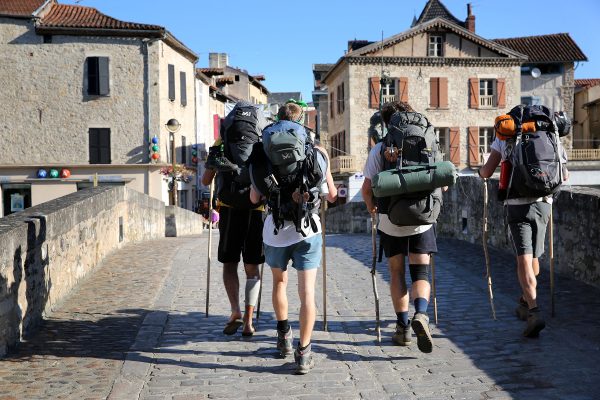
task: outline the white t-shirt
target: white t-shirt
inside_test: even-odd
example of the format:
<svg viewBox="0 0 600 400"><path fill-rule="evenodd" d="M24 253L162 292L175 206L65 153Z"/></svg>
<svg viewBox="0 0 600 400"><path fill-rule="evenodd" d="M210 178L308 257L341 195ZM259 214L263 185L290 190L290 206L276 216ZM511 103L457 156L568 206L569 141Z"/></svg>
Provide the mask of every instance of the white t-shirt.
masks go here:
<svg viewBox="0 0 600 400"><path fill-rule="evenodd" d="M504 204L509 205L521 205L530 204L538 202L546 202L551 205L553 201L551 194L550 196L536 197L526 197L510 199L505 200ZM507 149L507 142L499 139L496 137L491 146L490 145L491 150L494 150L501 154L502 160L503 161L507 159L509 155ZM565 164L567 163L567 156L563 146L559 142L559 151L562 163Z"/></svg>
<svg viewBox="0 0 600 400"><path fill-rule="evenodd" d="M379 214L379 222L378 229L384 233L391 236L400 237L410 236L422 233L426 231L432 227L432 225L400 226L393 224L389 219L387 214ZM373 177L383 170L383 161L381 153L383 144L381 141L371 149L363 172L364 177L372 181Z"/></svg>

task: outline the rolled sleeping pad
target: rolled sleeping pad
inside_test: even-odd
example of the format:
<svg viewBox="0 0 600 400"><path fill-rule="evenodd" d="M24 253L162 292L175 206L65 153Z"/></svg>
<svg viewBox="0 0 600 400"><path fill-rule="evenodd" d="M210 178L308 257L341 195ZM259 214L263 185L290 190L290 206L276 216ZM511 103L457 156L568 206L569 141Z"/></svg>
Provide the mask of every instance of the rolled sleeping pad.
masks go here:
<svg viewBox="0 0 600 400"><path fill-rule="evenodd" d="M377 197L385 197L402 194L424 191L431 191L437 188L453 185L456 181L458 176L458 171L452 162L448 161L444 161L426 165L420 165L403 167L400 170L394 169L383 171L373 177L372 184L373 193Z"/></svg>

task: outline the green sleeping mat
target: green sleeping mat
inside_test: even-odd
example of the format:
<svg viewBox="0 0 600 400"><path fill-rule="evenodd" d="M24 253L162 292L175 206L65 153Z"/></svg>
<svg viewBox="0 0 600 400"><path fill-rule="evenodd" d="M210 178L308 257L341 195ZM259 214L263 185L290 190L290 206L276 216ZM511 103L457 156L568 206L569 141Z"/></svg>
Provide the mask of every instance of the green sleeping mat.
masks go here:
<svg viewBox="0 0 600 400"><path fill-rule="evenodd" d="M424 191L431 191L437 188L453 185L458 177L458 172L454 164L448 161L444 161L426 165L409 166L404 167L399 170L394 169L383 171L376 175L372 181L372 186L373 192L376 197L385 197L402 194Z"/></svg>

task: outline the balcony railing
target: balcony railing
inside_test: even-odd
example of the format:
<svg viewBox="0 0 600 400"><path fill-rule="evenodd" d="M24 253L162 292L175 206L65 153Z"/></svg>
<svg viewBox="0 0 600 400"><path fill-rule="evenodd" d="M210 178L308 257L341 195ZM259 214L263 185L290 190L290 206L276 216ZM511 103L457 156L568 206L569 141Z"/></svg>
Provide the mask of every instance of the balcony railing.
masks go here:
<svg viewBox="0 0 600 400"><path fill-rule="evenodd" d="M479 102L480 100L480 106L483 107L493 107L495 106L494 102L495 98L495 96L491 95L480 95Z"/></svg>
<svg viewBox="0 0 600 400"><path fill-rule="evenodd" d="M357 172L357 164L356 157L352 156L340 156L332 158L331 163L331 169L333 174L352 173Z"/></svg>
<svg viewBox="0 0 600 400"><path fill-rule="evenodd" d="M397 101L397 95L383 95L382 97L383 103L393 102Z"/></svg>
<svg viewBox="0 0 600 400"><path fill-rule="evenodd" d="M589 161L600 160L600 149L572 149L567 151L568 161Z"/></svg>

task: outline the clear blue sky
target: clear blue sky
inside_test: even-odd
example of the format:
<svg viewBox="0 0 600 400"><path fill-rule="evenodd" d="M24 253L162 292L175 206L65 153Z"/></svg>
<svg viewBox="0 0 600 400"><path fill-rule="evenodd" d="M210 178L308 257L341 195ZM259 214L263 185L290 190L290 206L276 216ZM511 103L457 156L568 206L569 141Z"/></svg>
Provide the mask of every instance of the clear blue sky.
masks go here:
<svg viewBox="0 0 600 400"><path fill-rule="evenodd" d="M313 87L312 63L334 63L342 56L350 39L380 40L382 30L385 38L408 29L414 15L419 15L427 0L364 1L354 0L308 0L293 2L266 0L257 1L163 0L81 0L78 4L94 7L109 15L122 20L162 25L199 55L198 67L208 66L208 52L225 52L229 54L230 64L247 70L252 74L265 74L265 84L271 92L301 91L305 100L311 100L310 93ZM600 0L544 0L538 1L516 0L471 0L476 18L476 33L487 39L569 32L590 60L579 65L575 72L575 78L600 78ZM466 17L466 3L470 0L441 0L460 21ZM73 4L76 0L58 0L65 4Z"/></svg>

